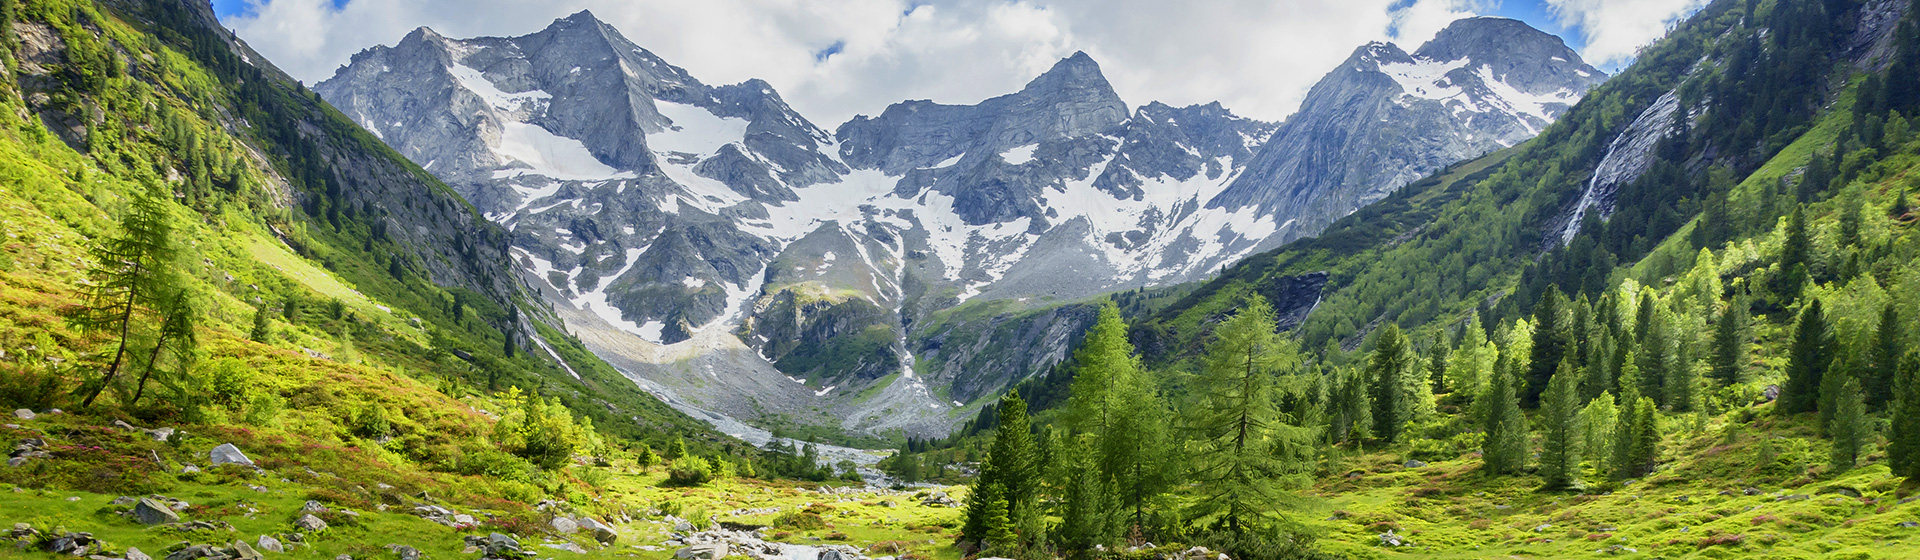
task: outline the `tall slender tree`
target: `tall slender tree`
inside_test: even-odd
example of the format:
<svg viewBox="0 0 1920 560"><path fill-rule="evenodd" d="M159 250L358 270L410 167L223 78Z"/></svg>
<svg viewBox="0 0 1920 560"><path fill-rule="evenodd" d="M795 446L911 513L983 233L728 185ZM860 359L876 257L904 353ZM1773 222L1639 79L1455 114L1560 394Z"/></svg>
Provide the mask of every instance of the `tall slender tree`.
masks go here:
<svg viewBox="0 0 1920 560"><path fill-rule="evenodd" d="M1829 330L1822 303L1819 299L1813 299L1801 313L1794 329L1794 336L1788 352L1787 379L1781 389L1778 405L1780 412L1791 414L1817 411L1820 395L1819 388L1832 358L1829 349L1831 345Z"/></svg>
<svg viewBox="0 0 1920 560"><path fill-rule="evenodd" d="M1745 381L1745 368L1751 343L1749 304L1744 296L1735 296L1727 305L1726 309L1717 316L1714 326L1711 363L1713 381L1720 385L1731 385Z"/></svg>
<svg viewBox="0 0 1920 560"><path fill-rule="evenodd" d="M84 304L71 317L75 325L88 332L111 332L117 340L113 356L98 380L93 383L82 403L82 407L89 407L104 389L113 382L124 364L134 336L133 329L143 314L171 292L174 281L171 262L174 252L169 204L158 187L150 187L138 193L120 219L119 231L97 242L91 250L94 265L89 270Z"/></svg>
<svg viewBox="0 0 1920 560"><path fill-rule="evenodd" d="M1558 287L1550 285L1533 312L1532 349L1530 355L1530 362L1526 367L1525 384L1521 399L1523 407L1535 408L1550 379L1571 347L1571 318L1568 310L1569 304L1565 296Z"/></svg>
<svg viewBox="0 0 1920 560"><path fill-rule="evenodd" d="M1407 424L1417 419L1422 409L1431 407L1431 396L1423 376L1418 371L1418 364L1407 338L1397 325L1390 323L1382 328L1368 361L1368 375L1374 381L1373 396L1375 408L1375 424L1382 438L1390 442L1399 441Z"/></svg>
<svg viewBox="0 0 1920 560"><path fill-rule="evenodd" d="M148 381L161 366L160 360L164 353L174 362L175 368L170 371L173 376L183 374L190 363L198 343L195 327L196 311L189 293L183 289L177 289L162 305L161 312L164 319L145 363L133 397L129 405L137 404L141 399Z"/></svg>
<svg viewBox="0 0 1920 560"><path fill-rule="evenodd" d="M1021 511L1024 501L1038 498L1039 483L1038 470L1035 460L1037 454L1025 403L1016 389L1001 398L997 406L998 418L994 439L980 473L974 484L973 498L968 502L966 521L962 533L962 540L975 543L992 541L994 508L997 502L1002 517ZM1012 526L1020 526L1022 519L1011 519Z"/></svg>
<svg viewBox="0 0 1920 560"><path fill-rule="evenodd" d="M1869 358L1862 380L1862 387L1866 397L1869 410L1881 410L1887 407L1895 393L1894 382L1898 374L1902 349L1903 334L1900 329L1899 312L1896 302L1890 300L1884 306L1874 333L1873 345L1868 351Z"/></svg>
<svg viewBox="0 0 1920 560"><path fill-rule="evenodd" d="M1855 467L1873 437L1870 419L1866 416L1864 399L1857 379L1848 378L1842 384L1838 394L1833 399L1834 413L1826 428L1832 440L1830 463L1830 472L1844 472Z"/></svg>
<svg viewBox="0 0 1920 560"><path fill-rule="evenodd" d="M1251 296L1242 309L1215 329L1215 340L1208 346L1204 372L1198 381L1199 410L1194 425L1195 455L1193 477L1198 495L1193 507L1194 518L1200 525L1216 525L1238 536L1262 525L1261 521L1285 496L1276 481L1293 469L1276 458L1295 455L1287 449L1311 445L1303 430L1283 424L1274 405L1273 390L1278 372L1297 366L1298 356L1294 343L1275 334L1274 311L1262 297Z"/></svg>
<svg viewBox="0 0 1920 560"><path fill-rule="evenodd" d="M1894 384L1894 397L1890 415L1891 423L1887 453L1889 466L1894 475L1912 478L1920 475L1920 353L1908 352L1902 360Z"/></svg>
<svg viewBox="0 0 1920 560"><path fill-rule="evenodd" d="M1547 391L1542 395L1540 416L1544 429L1540 471L1548 488L1565 488L1578 486L1580 482L1581 452L1583 431L1580 426L1579 373L1573 365L1572 356L1562 359L1559 370L1550 381Z"/></svg>
<svg viewBox="0 0 1920 560"><path fill-rule="evenodd" d="M1518 473L1524 466L1527 455L1528 428L1524 414L1520 408L1516 386L1516 376L1512 372L1517 366L1504 354L1498 358L1486 391L1481 398L1487 404L1484 428L1486 433L1483 456L1486 467L1492 473L1501 475Z"/></svg>

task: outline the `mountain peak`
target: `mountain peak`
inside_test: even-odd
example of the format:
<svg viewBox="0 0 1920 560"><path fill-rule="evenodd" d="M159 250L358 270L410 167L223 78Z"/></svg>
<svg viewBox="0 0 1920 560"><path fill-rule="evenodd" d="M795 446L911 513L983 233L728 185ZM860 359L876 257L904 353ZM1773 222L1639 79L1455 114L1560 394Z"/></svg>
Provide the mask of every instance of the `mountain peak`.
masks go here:
<svg viewBox="0 0 1920 560"><path fill-rule="evenodd" d="M1439 61L1449 61L1470 58L1482 61L1533 57L1542 58L1556 57L1579 64L1584 64L1573 50L1567 47L1561 38L1533 27L1522 21L1498 17L1474 17L1455 20L1415 52L1414 56Z"/></svg>
<svg viewBox="0 0 1920 560"><path fill-rule="evenodd" d="M1048 70L1028 83L1022 90L1021 94L1034 95L1063 95L1076 99L1093 99L1118 101L1118 97L1104 76L1098 63L1083 51L1077 51L1072 55L1059 61Z"/></svg>

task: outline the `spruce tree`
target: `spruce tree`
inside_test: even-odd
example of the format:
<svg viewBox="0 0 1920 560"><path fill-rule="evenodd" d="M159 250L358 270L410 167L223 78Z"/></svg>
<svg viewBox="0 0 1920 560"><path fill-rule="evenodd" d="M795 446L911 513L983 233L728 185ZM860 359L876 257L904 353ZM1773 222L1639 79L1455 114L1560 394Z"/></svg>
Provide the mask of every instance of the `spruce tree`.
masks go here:
<svg viewBox="0 0 1920 560"><path fill-rule="evenodd" d="M1869 410L1878 411L1885 409L1894 395L1894 381L1899 371L1903 337L1901 332L1897 304L1890 300L1884 306L1874 333L1873 346L1868 350L1869 356L1862 380L1862 387L1866 397Z"/></svg>
<svg viewBox="0 0 1920 560"><path fill-rule="evenodd" d="M1803 208L1796 208L1789 220L1782 246L1778 270L1770 275L1773 292L1781 304L1798 299L1801 290L1808 278L1811 251Z"/></svg>
<svg viewBox="0 0 1920 560"><path fill-rule="evenodd" d="M1904 187L1897 192L1894 200L1890 205L1888 211L1889 216L1898 219L1904 218L1911 210L1910 204L1908 198L1908 188Z"/></svg>
<svg viewBox="0 0 1920 560"><path fill-rule="evenodd" d="M989 485L982 490L981 522L982 530L980 540L982 550L1003 551L1010 551L1017 542L1017 537L1013 530L1014 523L1009 513L1010 507L1006 492L996 485Z"/></svg>
<svg viewBox="0 0 1920 560"><path fill-rule="evenodd" d="M990 477L1004 494L1009 514L1018 511L1026 500L1038 498L1039 492L1038 476L1040 465L1036 465L1037 453L1025 402L1016 388L1000 399L995 437L989 452L988 465L989 474L983 473L983 478Z"/></svg>
<svg viewBox="0 0 1920 560"><path fill-rule="evenodd" d="M1571 346L1570 318L1567 299L1557 286L1550 285L1533 312L1532 349L1530 355L1530 362L1526 367L1526 374L1521 401L1523 407L1532 408L1539 406L1540 396Z"/></svg>
<svg viewBox="0 0 1920 560"><path fill-rule="evenodd" d="M1504 353L1496 362L1487 390L1481 398L1487 403L1487 412L1484 420L1485 440L1483 459L1489 472L1498 475L1518 473L1524 466L1528 449L1528 430L1526 420L1519 406L1515 375L1510 372L1516 368Z"/></svg>
<svg viewBox="0 0 1920 560"><path fill-rule="evenodd" d="M1334 391L1332 408L1329 412L1333 433L1329 434L1333 441L1352 442L1357 444L1372 437L1374 414L1370 387L1364 371L1349 367L1342 367L1328 373L1333 379Z"/></svg>
<svg viewBox="0 0 1920 560"><path fill-rule="evenodd" d="M1375 426L1382 438L1389 442L1399 442L1407 424L1417 419L1421 406L1421 400L1432 401L1423 376L1418 373L1418 367L1408 340L1397 325L1390 323L1381 329L1375 348L1368 361L1368 376L1374 381L1373 396L1375 408Z"/></svg>
<svg viewBox="0 0 1920 560"><path fill-rule="evenodd" d="M1657 406L1651 398L1641 397L1633 411L1630 452L1626 463L1616 466L1616 472L1624 472L1627 479L1650 473L1658 453L1658 445L1661 438L1656 412Z"/></svg>
<svg viewBox="0 0 1920 560"><path fill-rule="evenodd" d="M1592 343L1591 358L1586 365L1586 374L1582 384L1582 398L1589 401L1600 398L1614 390L1614 366L1618 351L1610 328L1602 325L1597 328L1597 332Z"/></svg>
<svg viewBox="0 0 1920 560"><path fill-rule="evenodd" d="M1751 344L1750 319L1748 312L1748 303L1744 297L1736 296L1719 315L1715 322L1712 343L1711 374L1715 382L1722 386L1732 385L1745 381L1745 366Z"/></svg>
<svg viewBox="0 0 1920 560"><path fill-rule="evenodd" d="M1827 428L1832 441L1830 472L1838 473L1850 470L1855 466L1873 436L1870 420L1866 415L1859 382L1850 378L1845 380L1832 403L1835 410Z"/></svg>
<svg viewBox="0 0 1920 560"><path fill-rule="evenodd" d="M1794 336L1788 352L1787 378L1781 389L1777 405L1780 412L1787 414L1812 412L1818 409L1819 389L1832 357L1830 351L1830 336L1821 300L1814 299L1800 314L1794 329Z"/></svg>
<svg viewBox="0 0 1920 560"><path fill-rule="evenodd" d="M1624 361L1618 383L1620 390L1620 404L1614 430L1610 461L1610 478L1617 481L1638 475L1634 468L1634 446L1638 436L1637 407L1642 398L1639 393L1638 370L1634 357L1630 351Z"/></svg>
<svg viewBox="0 0 1920 560"><path fill-rule="evenodd" d="M265 344L270 344L272 339L271 320L264 300L255 307L252 327L249 334L249 341Z"/></svg>
<svg viewBox="0 0 1920 560"><path fill-rule="evenodd" d="M1106 478L1097 467L1090 438L1082 438L1081 442L1070 445L1062 462L1066 477L1062 494L1061 519L1057 536L1066 550L1077 551L1091 550L1094 546L1113 542L1118 536L1115 494L1105 484Z"/></svg>
<svg viewBox="0 0 1920 560"><path fill-rule="evenodd" d="M1580 405L1578 391L1579 375L1570 356L1563 359L1558 371L1550 381L1547 391L1542 395L1540 414L1544 432L1540 471L1548 488L1565 488L1578 486L1580 478L1582 431L1579 421Z"/></svg>
<svg viewBox="0 0 1920 560"><path fill-rule="evenodd" d="M173 290L174 279L171 263L174 254L171 219L167 207L170 203L158 187L151 187L136 194L128 210L121 217L118 232L98 241L90 250L94 265L87 271L89 283L86 288L83 305L69 317L83 332L105 332L113 334L117 347L109 364L98 379L91 383L81 407L89 407L103 390L112 383L124 364L134 337L133 329L143 314Z"/></svg>
<svg viewBox="0 0 1920 560"><path fill-rule="evenodd" d="M1438 394L1447 394L1450 390L1447 384L1447 370L1450 353L1448 346L1443 337L1430 345L1427 351L1426 362L1426 373L1431 393Z"/></svg>
<svg viewBox="0 0 1920 560"><path fill-rule="evenodd" d="M1920 353L1909 352L1901 361L1894 383L1894 397L1891 407L1891 423L1887 453L1889 465L1893 475L1912 478L1920 475Z"/></svg>
<svg viewBox="0 0 1920 560"><path fill-rule="evenodd" d="M1218 326L1205 358L1203 374L1197 381L1198 412L1195 424L1193 480L1197 491L1191 517L1201 524L1218 524L1237 536L1261 525L1258 520L1274 510L1276 502L1284 497L1275 481L1292 469L1277 459L1298 454L1290 449L1311 444L1304 430L1283 424L1274 405L1273 390L1277 372L1298 365L1297 349L1291 341L1275 334L1274 313L1263 297L1251 296L1243 308Z"/></svg>

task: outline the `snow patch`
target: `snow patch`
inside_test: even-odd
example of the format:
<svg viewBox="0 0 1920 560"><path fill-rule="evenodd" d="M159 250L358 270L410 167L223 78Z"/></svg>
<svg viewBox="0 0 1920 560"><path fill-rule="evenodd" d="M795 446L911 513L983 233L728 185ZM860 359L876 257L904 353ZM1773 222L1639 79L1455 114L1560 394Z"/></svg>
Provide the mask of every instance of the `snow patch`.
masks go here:
<svg viewBox="0 0 1920 560"><path fill-rule="evenodd" d="M1013 165L1021 165L1029 162L1033 160L1035 151L1038 147L1037 143L1030 143L1025 145L1014 147L1000 153L1000 157L1007 163Z"/></svg>

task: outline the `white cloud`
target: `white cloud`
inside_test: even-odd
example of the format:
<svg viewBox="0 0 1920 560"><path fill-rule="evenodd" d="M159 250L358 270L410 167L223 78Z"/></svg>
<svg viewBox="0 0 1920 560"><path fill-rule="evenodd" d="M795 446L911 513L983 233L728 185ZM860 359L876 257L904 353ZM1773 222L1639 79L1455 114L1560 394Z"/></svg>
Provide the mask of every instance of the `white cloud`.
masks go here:
<svg viewBox="0 0 1920 560"><path fill-rule="evenodd" d="M1205 2L1134 0L701 0L350 0L336 9L334 0L252 0L252 13L228 18L227 24L280 67L310 84L325 79L355 51L377 44L393 44L415 27L426 26L451 37L520 35L537 31L552 20L587 8L637 43L713 85L763 78L815 123L830 129L857 113L874 114L892 103L910 98L968 104L1014 90L1075 50L1085 50L1099 62L1121 97L1134 106L1156 100L1178 105L1219 101L1242 115L1278 121L1292 112L1314 82L1366 41L1395 40L1411 51L1452 20L1483 11L1475 0L1221 0ZM823 58L816 55L836 44L839 52Z"/></svg>
<svg viewBox="0 0 1920 560"><path fill-rule="evenodd" d="M1664 36L1669 25L1693 13L1707 4L1709 0L1545 0L1555 19L1563 26L1579 29L1587 40L1581 54L1590 64L1605 65L1625 62L1636 56L1638 49Z"/></svg>

